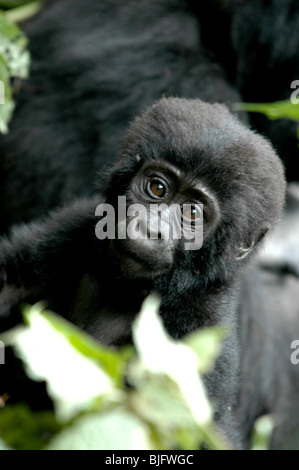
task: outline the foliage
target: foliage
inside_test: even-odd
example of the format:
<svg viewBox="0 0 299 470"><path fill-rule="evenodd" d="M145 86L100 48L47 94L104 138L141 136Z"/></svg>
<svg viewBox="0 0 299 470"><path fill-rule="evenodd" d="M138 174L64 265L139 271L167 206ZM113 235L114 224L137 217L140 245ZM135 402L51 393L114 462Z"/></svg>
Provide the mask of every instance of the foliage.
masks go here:
<svg viewBox="0 0 299 470"><path fill-rule="evenodd" d="M269 119L274 120L286 118L299 122L299 104L293 104L289 99L284 101L280 101L269 103L239 103L234 106L234 110L244 110L250 112L257 112L266 115Z"/></svg>
<svg viewBox="0 0 299 470"><path fill-rule="evenodd" d="M8 124L12 116L15 105L14 96L19 87L19 79L24 79L28 77L30 61L30 55L27 49L28 41L25 35L14 22L23 21L29 18L38 12L42 5L42 2L35 2L23 0L0 0L0 8L5 9L0 12L0 133L8 133Z"/></svg>
<svg viewBox="0 0 299 470"><path fill-rule="evenodd" d="M0 0L0 8L11 9L17 8L28 4L32 3L32 0Z"/></svg>
<svg viewBox="0 0 299 470"><path fill-rule="evenodd" d="M273 416L269 415L264 415L257 419L255 423L251 441L251 446L252 450L268 450L274 426L274 420Z"/></svg>
<svg viewBox="0 0 299 470"><path fill-rule="evenodd" d="M12 344L25 364L28 376L35 380L46 380L49 394L54 404L54 411L32 412L26 404L12 405L7 404L0 411L0 448L23 449L97 449L164 450L178 448L183 450L198 449L202 444L212 449L227 449L229 445L212 423L213 410L200 376L207 371L221 350L221 342L224 332L217 327L194 333L183 341L176 341L169 337L158 314L159 300L154 296L150 296L145 301L133 327L133 336L136 352L130 346L117 351L104 348L80 330L54 314L44 310L41 304L25 308L24 313L27 325L13 329L1 337L5 344Z"/></svg>
<svg viewBox="0 0 299 470"><path fill-rule="evenodd" d="M271 120L284 119L289 119L298 123L299 123L299 103L292 103L291 100L283 100L285 101L280 101L268 103L236 103L233 108L237 111L243 111L259 113L264 114L267 118ZM299 139L299 125L297 131L298 141Z"/></svg>
<svg viewBox="0 0 299 470"><path fill-rule="evenodd" d="M27 39L16 25L6 18L5 14L0 12L0 96L0 132L5 133L8 131L7 125L12 115L14 109L13 90L13 85L12 81L15 77L26 78L28 73L29 63L29 53L26 49L27 43Z"/></svg>

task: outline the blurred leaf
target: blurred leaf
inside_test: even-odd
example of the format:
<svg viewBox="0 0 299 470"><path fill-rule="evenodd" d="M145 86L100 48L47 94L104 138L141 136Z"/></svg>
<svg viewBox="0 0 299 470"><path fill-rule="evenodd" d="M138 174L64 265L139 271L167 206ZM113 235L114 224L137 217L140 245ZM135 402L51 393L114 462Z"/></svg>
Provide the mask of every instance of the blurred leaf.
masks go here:
<svg viewBox="0 0 299 470"><path fill-rule="evenodd" d="M0 451L5 450L10 450L12 449L8 446L7 445L1 438L0 440Z"/></svg>
<svg viewBox="0 0 299 470"><path fill-rule="evenodd" d="M278 119L287 118L295 121L299 121L299 104L293 104L289 99L284 101L279 101L271 103L236 103L234 106L234 110L239 111L257 112L266 115L269 119L274 120Z"/></svg>
<svg viewBox="0 0 299 470"><path fill-rule="evenodd" d="M21 6L32 2L32 0L0 0L0 8L10 8L8 9L19 7Z"/></svg>
<svg viewBox="0 0 299 470"><path fill-rule="evenodd" d="M122 408L118 408L110 412L87 414L77 419L73 425L66 427L63 431L56 435L46 448L48 450L151 450L148 428L135 416Z"/></svg>
<svg viewBox="0 0 299 470"><path fill-rule="evenodd" d="M25 308L24 317L29 326L18 327L1 336L5 343L14 345L25 364L30 378L46 380L50 396L53 400L56 413L42 416L38 412L33 419L28 409L20 408L20 413L10 414L9 406L0 411L0 420L4 427L0 429L0 435L11 448L27 448L68 449L174 449L197 449L204 444L211 449L227 449L228 445L213 424L213 412L198 370L201 363L205 369L217 352L216 343L224 334L215 328L210 335L206 330L198 339L195 335L188 338L197 353L186 344L172 339L166 332L158 312L160 299L153 295L146 299L133 326L133 336L138 356L132 354L132 349L124 351L111 351L103 348L91 338L63 319L43 309L41 304ZM205 358L201 361L197 354L205 348ZM1 421L4 409L8 419ZM47 433L47 418L49 423L49 432Z"/></svg>
<svg viewBox="0 0 299 470"><path fill-rule="evenodd" d="M9 447L19 450L37 450L43 448L43 447L55 433L59 431L61 427L56 420L53 412L48 411L38 412L32 412L24 403L12 406L6 406L0 410L0 436Z"/></svg>
<svg viewBox="0 0 299 470"><path fill-rule="evenodd" d="M0 132L5 133L8 131L7 124L10 120L14 109L14 102L12 98L12 91L11 87L9 83L10 79L9 74L7 63L5 58L0 54Z"/></svg>
<svg viewBox="0 0 299 470"><path fill-rule="evenodd" d="M197 449L200 443L199 428L185 401L183 399L176 384L168 378L164 376L148 375L142 384L138 383L137 393L133 393L131 399L131 405L132 409L155 429L159 429L159 435L155 437L158 448L165 449L178 446L182 449ZM178 440L179 435L183 436L184 430L188 436L188 441L184 440Z"/></svg>
<svg viewBox="0 0 299 470"><path fill-rule="evenodd" d="M198 357L198 366L200 373L204 374L210 370L215 361L220 354L222 347L222 343L223 338L228 334L224 327L209 327L211 328L202 329L192 333L185 337L183 341L188 346L194 351L195 351Z"/></svg>
<svg viewBox="0 0 299 470"><path fill-rule="evenodd" d="M48 319L49 315L54 318L54 314L44 314L41 309L41 305L35 305L25 312L29 326L18 333L15 344L16 352L25 363L28 376L35 380L46 380L49 394L54 402L59 419L66 420L83 410L90 409L99 397L109 393L113 397L113 389L112 380L98 364L85 357L70 344L68 337L64 336L62 332L55 329ZM68 330L69 324L61 319L60 323L66 325L65 329ZM77 329L78 337L81 333Z"/></svg>
<svg viewBox="0 0 299 470"><path fill-rule="evenodd" d="M26 78L28 75L30 58L29 53L26 49L28 43L27 39L17 26L8 19L3 12L0 12L0 132L5 133L8 131L7 125L11 118L14 108L13 93L11 83L11 78L14 77Z"/></svg>
<svg viewBox="0 0 299 470"><path fill-rule="evenodd" d="M173 340L166 332L158 312L160 300L157 296L150 295L143 303L140 313L134 322L133 333L133 340L142 364L148 371L167 375L179 386L180 390L190 409L196 421L201 424L210 422L212 418L212 410L203 385L198 373L199 362L196 354L186 345L178 341ZM153 337L155 342L153 348Z"/></svg>
<svg viewBox="0 0 299 470"><path fill-rule="evenodd" d="M128 360L134 353L133 348L129 346L118 351L103 347L95 340L90 336L83 332L78 328L61 317L43 309L42 314L46 321L58 332L62 334L77 351L87 358L93 359L99 362L100 365L109 376L114 379L115 385L119 386L122 385L124 371ZM25 320L27 319L27 311L29 314L30 319L30 309L24 310Z"/></svg>
<svg viewBox="0 0 299 470"><path fill-rule="evenodd" d="M8 41L12 41L17 40L24 35L22 33L20 30L17 25L16 25L8 19L5 13L1 12L0 19L0 28L1 42L0 40L1 47L5 48L8 42Z"/></svg>
<svg viewBox="0 0 299 470"><path fill-rule="evenodd" d="M28 41L26 37L16 25L8 19L6 15L0 12L0 55L5 59L8 71L11 76L17 76L21 78L27 78L29 67L29 52L25 48L27 47Z"/></svg>
<svg viewBox="0 0 299 470"><path fill-rule="evenodd" d="M38 13L43 7L43 2L41 1L32 1L32 0L29 2L22 2L18 7L14 8L11 9L5 12L5 15L9 20L17 23L26 21ZM0 0L0 4L1 6L1 2Z"/></svg>
<svg viewBox="0 0 299 470"><path fill-rule="evenodd" d="M274 426L274 418L270 415L264 415L256 420L252 436L252 441L251 445L252 450L268 450Z"/></svg>
<svg viewBox="0 0 299 470"><path fill-rule="evenodd" d="M196 423L189 409L183 400L178 388L174 383L164 376L154 376L147 376L147 378L142 384L139 391L132 396L132 405L138 412L138 413L160 429L166 428L182 427L197 428Z"/></svg>

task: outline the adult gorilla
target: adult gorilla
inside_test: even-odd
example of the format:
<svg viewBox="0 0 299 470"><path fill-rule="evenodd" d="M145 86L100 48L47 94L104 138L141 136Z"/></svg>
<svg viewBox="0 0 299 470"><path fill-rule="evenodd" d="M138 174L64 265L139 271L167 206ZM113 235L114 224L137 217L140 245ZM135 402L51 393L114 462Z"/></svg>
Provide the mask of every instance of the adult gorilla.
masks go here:
<svg viewBox="0 0 299 470"><path fill-rule="evenodd" d="M203 45L213 53L215 58L219 61L225 70L230 82L236 86L245 102L273 102L283 100L290 100L292 94L298 97L299 57L299 4L297 0L204 0L192 3L201 25L201 38ZM250 113L250 119L254 128L268 137L278 151L285 164L288 181L299 180L297 123L288 119L270 120L260 113Z"/></svg>

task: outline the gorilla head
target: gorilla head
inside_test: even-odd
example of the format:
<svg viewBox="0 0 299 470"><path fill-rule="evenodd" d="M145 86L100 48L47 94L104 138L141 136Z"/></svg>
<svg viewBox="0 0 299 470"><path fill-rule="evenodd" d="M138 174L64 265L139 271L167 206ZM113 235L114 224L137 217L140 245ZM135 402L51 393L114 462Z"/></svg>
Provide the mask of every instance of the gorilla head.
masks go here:
<svg viewBox="0 0 299 470"><path fill-rule="evenodd" d="M164 203L167 211L173 203L181 207L189 204L188 214L184 214L190 224L200 220L199 229L203 229L203 244L201 249L186 251L184 240L169 240L167 223L162 223L156 240L146 239L146 230L150 233L150 221L146 211L135 218L136 226L145 236L133 239L116 240L111 243L122 270L126 276L148 277L155 278L173 271L178 267L186 266L186 276L197 276L203 284L227 283L247 256L263 237L270 227L280 219L284 198L284 179L282 166L268 141L249 130L227 111L225 106L217 104L211 105L198 100L171 98L158 101L133 122L125 135L120 157L112 171L106 190L106 200L115 206L117 195L126 196L127 206L138 203L146 207ZM126 224L131 219L127 216Z"/></svg>

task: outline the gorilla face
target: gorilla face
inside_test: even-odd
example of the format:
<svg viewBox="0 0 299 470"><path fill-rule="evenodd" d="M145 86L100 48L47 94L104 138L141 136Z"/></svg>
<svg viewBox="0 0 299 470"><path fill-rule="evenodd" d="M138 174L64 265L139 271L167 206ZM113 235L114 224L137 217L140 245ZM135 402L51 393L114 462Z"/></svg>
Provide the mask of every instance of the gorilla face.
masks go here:
<svg viewBox="0 0 299 470"><path fill-rule="evenodd" d="M129 277L156 277L170 270L174 265L176 253L186 250L197 250L201 248L204 237L208 236L215 228L219 219L219 209L217 205L217 201L198 180L194 180L188 173L182 171L176 166L161 160L156 160L144 164L133 178L126 194L126 215L118 222L116 239L111 241L111 248L117 257L123 274Z"/></svg>

